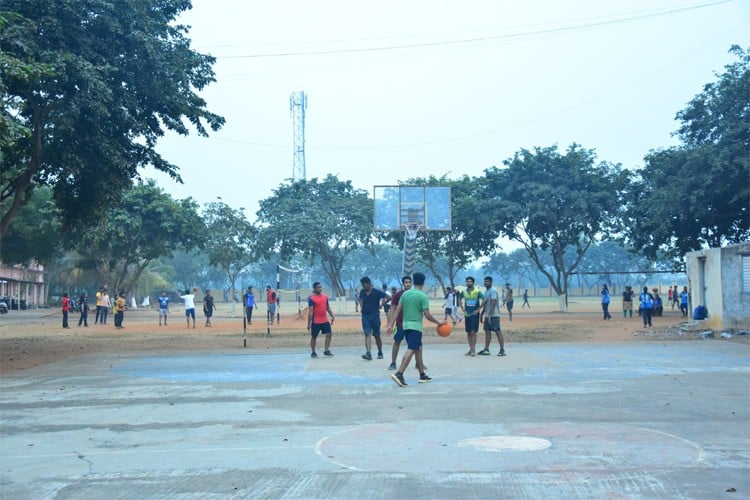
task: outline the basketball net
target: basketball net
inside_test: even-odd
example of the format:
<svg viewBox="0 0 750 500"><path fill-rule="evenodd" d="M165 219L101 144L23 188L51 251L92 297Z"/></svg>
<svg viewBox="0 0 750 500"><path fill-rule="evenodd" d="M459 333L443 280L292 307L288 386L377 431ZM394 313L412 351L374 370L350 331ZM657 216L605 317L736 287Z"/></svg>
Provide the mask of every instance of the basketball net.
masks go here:
<svg viewBox="0 0 750 500"><path fill-rule="evenodd" d="M422 226L422 223L418 222L410 222L405 224L404 225L405 231L407 239L411 240L415 240L417 236L419 230Z"/></svg>

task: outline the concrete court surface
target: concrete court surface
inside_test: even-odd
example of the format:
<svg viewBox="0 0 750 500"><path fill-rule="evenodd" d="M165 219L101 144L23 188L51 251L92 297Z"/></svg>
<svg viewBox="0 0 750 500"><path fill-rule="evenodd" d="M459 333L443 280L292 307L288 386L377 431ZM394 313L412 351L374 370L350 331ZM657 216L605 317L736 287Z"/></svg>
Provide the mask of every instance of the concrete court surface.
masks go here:
<svg viewBox="0 0 750 500"><path fill-rule="evenodd" d="M241 349L231 352L88 355L3 376L0 385L0 497L4 499L231 498L316 498L339 499L398 498L626 498L750 498L750 345L713 340L586 345L568 343L508 344L508 357L464 357L462 345L426 345L425 362L434 382L419 385L413 367L407 373L407 388L392 383L386 360L363 361L357 348L334 350L335 357L312 359L303 349L278 351Z"/></svg>

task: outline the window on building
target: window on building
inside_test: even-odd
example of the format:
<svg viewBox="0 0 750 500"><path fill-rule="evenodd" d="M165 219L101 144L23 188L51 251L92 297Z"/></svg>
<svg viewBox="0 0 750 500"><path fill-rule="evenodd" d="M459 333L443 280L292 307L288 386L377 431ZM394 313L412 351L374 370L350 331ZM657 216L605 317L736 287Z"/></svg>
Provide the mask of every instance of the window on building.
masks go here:
<svg viewBox="0 0 750 500"><path fill-rule="evenodd" d="M750 255L741 255L742 288L742 294L750 294Z"/></svg>

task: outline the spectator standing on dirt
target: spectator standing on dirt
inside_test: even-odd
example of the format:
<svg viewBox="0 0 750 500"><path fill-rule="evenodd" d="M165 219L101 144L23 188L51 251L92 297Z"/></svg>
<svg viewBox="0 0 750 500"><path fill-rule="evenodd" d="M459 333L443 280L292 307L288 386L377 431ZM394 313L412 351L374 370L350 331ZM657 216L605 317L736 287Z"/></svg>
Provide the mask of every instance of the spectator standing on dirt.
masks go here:
<svg viewBox="0 0 750 500"><path fill-rule="evenodd" d="M205 325L207 327L212 327L211 320L213 312L216 308L214 301L214 297L211 295L211 291L207 289L204 296L203 301L203 309L206 320Z"/></svg>
<svg viewBox="0 0 750 500"><path fill-rule="evenodd" d="M512 322L512 311L514 303L513 290L510 283L506 283L505 286L504 298L505 304L508 314L508 320Z"/></svg>
<svg viewBox="0 0 750 500"><path fill-rule="evenodd" d="M163 291L161 296L157 298L159 305L159 326L163 325L162 324L162 317L164 320L164 324L166 327L169 313L169 307L170 299L166 291Z"/></svg>
<svg viewBox="0 0 750 500"><path fill-rule="evenodd" d="M322 291L322 286L320 282L315 282L313 285L313 292L308 298L308 315L307 328L311 335L310 345L312 358L318 358L316 350L317 338L320 333L325 334L324 356L329 357L333 356L330 350L332 335L332 325L335 321L335 317L330 305L328 297ZM328 318L330 315L330 322Z"/></svg>
<svg viewBox="0 0 750 500"><path fill-rule="evenodd" d="M366 276L359 279L362 286L359 297L362 326L365 337L365 341L366 353L362 354L362 358L369 361L373 359L371 354L372 338L374 335L378 352L377 359L383 359L381 332L381 325L380 310L389 299L388 295L382 290L373 287L370 278Z"/></svg>
<svg viewBox="0 0 750 500"><path fill-rule="evenodd" d="M118 330L123 328L124 312L126 310L126 306L125 293L121 291L118 296L116 301L115 326Z"/></svg>
<svg viewBox="0 0 750 500"><path fill-rule="evenodd" d="M530 308L530 304L528 300L528 289L525 289L523 293L523 297L522 310L525 306L526 307Z"/></svg>
<svg viewBox="0 0 750 500"><path fill-rule="evenodd" d="M95 325L99 323L101 315L102 302L102 298L104 287L100 287L98 291L96 292L95 297L95 305L96 309L95 318Z"/></svg>
<svg viewBox="0 0 750 500"><path fill-rule="evenodd" d="M100 323L103 324L107 324L107 319L109 312L109 310L112 306L110 298L108 292L107 288L105 287L102 292L101 300Z"/></svg>
<svg viewBox="0 0 750 500"><path fill-rule="evenodd" d="M652 316L661 317L663 314L663 301L659 294L659 290L656 287L652 289L654 300L653 312Z"/></svg>
<svg viewBox="0 0 750 500"><path fill-rule="evenodd" d="M252 286L249 286L246 293L243 296L243 301L245 308L246 319L248 324L252 325L252 319L253 311L255 307L255 299Z"/></svg>
<svg viewBox="0 0 750 500"><path fill-rule="evenodd" d="M383 283L381 289L382 287L382 290L386 295L388 299L383 305L383 310L387 318L391 307L391 303L392 295L388 290L387 284Z"/></svg>
<svg viewBox="0 0 750 500"><path fill-rule="evenodd" d="M457 296L455 291L451 287L447 287L446 290L444 310L445 311L444 322L447 322L449 317L452 321L452 325L456 325L457 304ZM411 288L411 279L409 282Z"/></svg>
<svg viewBox="0 0 750 500"><path fill-rule="evenodd" d="M180 299L184 300L185 310L185 315L188 329L190 327L191 317L192 319L192 328L195 329L195 303L194 301L195 297L195 293L199 290L194 287L191 294L190 290L186 289L183 295L180 295Z"/></svg>
<svg viewBox="0 0 750 500"><path fill-rule="evenodd" d="M622 294L623 317L628 317L628 313L632 319L633 307L633 301L634 293L631 286L627 285L624 290Z"/></svg>
<svg viewBox="0 0 750 500"><path fill-rule="evenodd" d="M639 298L641 303L640 308L644 327L648 326L652 326L652 318L654 303L653 297L649 291L647 286L644 286Z"/></svg>
<svg viewBox="0 0 750 500"><path fill-rule="evenodd" d="M276 291L269 285L266 288L267 312L269 320L271 325L273 325L277 312L277 303L278 299Z"/></svg>
<svg viewBox="0 0 750 500"><path fill-rule="evenodd" d="M683 317L687 317L688 315L688 290L686 286L685 286L680 294L680 308Z"/></svg>
<svg viewBox="0 0 750 500"><path fill-rule="evenodd" d="M603 284L601 292L601 305L603 313L603 320L608 320L612 318L608 310L610 302L610 296L608 288L606 284Z"/></svg>
<svg viewBox="0 0 750 500"><path fill-rule="evenodd" d="M69 318L69 313L71 306L71 304L68 293L64 293L62 299L61 304L61 308L63 317L62 322L62 327L67 329L70 328L68 320Z"/></svg>
<svg viewBox="0 0 750 500"><path fill-rule="evenodd" d="M84 292L79 298L79 304L78 304L80 316L78 326L84 325L84 327L88 327L88 313L89 309L88 302L88 295Z"/></svg>

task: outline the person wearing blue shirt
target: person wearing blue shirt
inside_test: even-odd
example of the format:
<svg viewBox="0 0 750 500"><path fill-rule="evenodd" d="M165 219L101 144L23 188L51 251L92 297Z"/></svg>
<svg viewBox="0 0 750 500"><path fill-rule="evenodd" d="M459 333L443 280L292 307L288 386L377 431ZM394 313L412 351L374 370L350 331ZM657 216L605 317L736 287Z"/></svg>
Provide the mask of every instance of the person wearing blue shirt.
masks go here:
<svg viewBox="0 0 750 500"><path fill-rule="evenodd" d="M248 324L252 324L252 318L253 310L255 306L255 300L252 286L248 286L246 294L245 293L243 297L243 301L245 306L246 319Z"/></svg>
<svg viewBox="0 0 750 500"><path fill-rule="evenodd" d="M381 323L380 314L380 310L390 298L387 293L382 290L377 288L373 288L370 278L365 275L360 281L362 288L359 295L362 326L365 337L365 341L366 353L361 356L366 360L372 360L371 348L373 335L375 338L378 351L378 359L383 359L382 344L380 333Z"/></svg>
<svg viewBox="0 0 750 500"><path fill-rule="evenodd" d="M162 324L162 317L164 320L164 325L167 326L167 320L169 312L169 305L170 299L166 291L163 291L161 296L157 298L159 305L159 326L163 325Z"/></svg>

